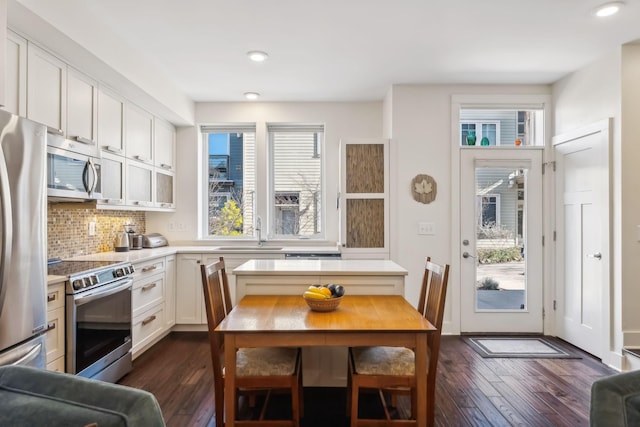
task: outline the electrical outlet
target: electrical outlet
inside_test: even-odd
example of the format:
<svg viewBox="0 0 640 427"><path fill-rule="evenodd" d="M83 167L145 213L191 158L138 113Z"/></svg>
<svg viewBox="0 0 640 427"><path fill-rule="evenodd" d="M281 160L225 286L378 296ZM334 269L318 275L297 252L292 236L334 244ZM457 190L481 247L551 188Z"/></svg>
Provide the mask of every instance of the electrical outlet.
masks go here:
<svg viewBox="0 0 640 427"><path fill-rule="evenodd" d="M434 223L424 222L419 222L418 225L418 234L421 235L435 235L435 225Z"/></svg>
<svg viewBox="0 0 640 427"><path fill-rule="evenodd" d="M92 221L88 223L88 235L91 236L95 236L96 232L96 222Z"/></svg>

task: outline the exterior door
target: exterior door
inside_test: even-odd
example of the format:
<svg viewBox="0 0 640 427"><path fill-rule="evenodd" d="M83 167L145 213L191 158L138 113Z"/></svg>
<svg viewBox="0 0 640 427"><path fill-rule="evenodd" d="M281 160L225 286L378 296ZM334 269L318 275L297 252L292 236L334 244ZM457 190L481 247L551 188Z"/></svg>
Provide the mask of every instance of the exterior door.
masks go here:
<svg viewBox="0 0 640 427"><path fill-rule="evenodd" d="M556 315L557 333L559 337L601 358L608 340L605 335L609 325L605 321L608 317L609 293L609 174L608 169L609 147L609 124L607 120L568 134L553 137L556 166L556 225L557 233L556 256Z"/></svg>
<svg viewBox="0 0 640 427"><path fill-rule="evenodd" d="M461 214L461 332L472 333L539 333L543 331L542 234L542 149L521 147L512 149L464 148L460 154L461 186L460 202Z"/></svg>

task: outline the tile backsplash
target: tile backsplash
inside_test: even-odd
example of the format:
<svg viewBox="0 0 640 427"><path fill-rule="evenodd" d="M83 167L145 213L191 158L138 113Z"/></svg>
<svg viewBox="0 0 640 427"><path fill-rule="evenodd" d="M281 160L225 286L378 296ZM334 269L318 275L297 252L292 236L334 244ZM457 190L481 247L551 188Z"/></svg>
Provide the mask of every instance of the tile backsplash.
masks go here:
<svg viewBox="0 0 640 427"><path fill-rule="evenodd" d="M137 233L145 234L145 213L136 211L113 211L71 206L60 207L49 203L48 210L48 237L47 258L55 257L64 258L95 253L106 252L114 250L114 243L117 232L122 231L125 224L133 224ZM89 236L89 222L96 222L95 236Z"/></svg>

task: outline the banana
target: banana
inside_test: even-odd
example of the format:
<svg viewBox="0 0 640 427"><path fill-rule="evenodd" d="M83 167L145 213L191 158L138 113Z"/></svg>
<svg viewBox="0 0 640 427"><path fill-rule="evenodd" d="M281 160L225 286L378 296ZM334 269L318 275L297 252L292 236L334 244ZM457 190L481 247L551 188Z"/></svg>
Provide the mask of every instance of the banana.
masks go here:
<svg viewBox="0 0 640 427"><path fill-rule="evenodd" d="M310 292L317 293L323 295L325 295L324 292L321 291L321 289L315 286L311 285L307 290L306 292Z"/></svg>
<svg viewBox="0 0 640 427"><path fill-rule="evenodd" d="M320 293L309 291L305 291L303 295L304 298L313 299L318 299L322 300L330 298L325 295Z"/></svg>

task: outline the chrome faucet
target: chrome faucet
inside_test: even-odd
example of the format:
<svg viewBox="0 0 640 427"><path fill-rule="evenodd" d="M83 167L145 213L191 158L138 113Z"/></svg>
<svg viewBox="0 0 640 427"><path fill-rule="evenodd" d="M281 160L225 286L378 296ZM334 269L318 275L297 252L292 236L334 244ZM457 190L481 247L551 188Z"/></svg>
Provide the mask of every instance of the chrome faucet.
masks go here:
<svg viewBox="0 0 640 427"><path fill-rule="evenodd" d="M257 234L257 243L259 247L261 247L265 241L265 240L262 239L262 233L261 235L262 230L261 223L261 217L257 215L256 220L255 230Z"/></svg>

